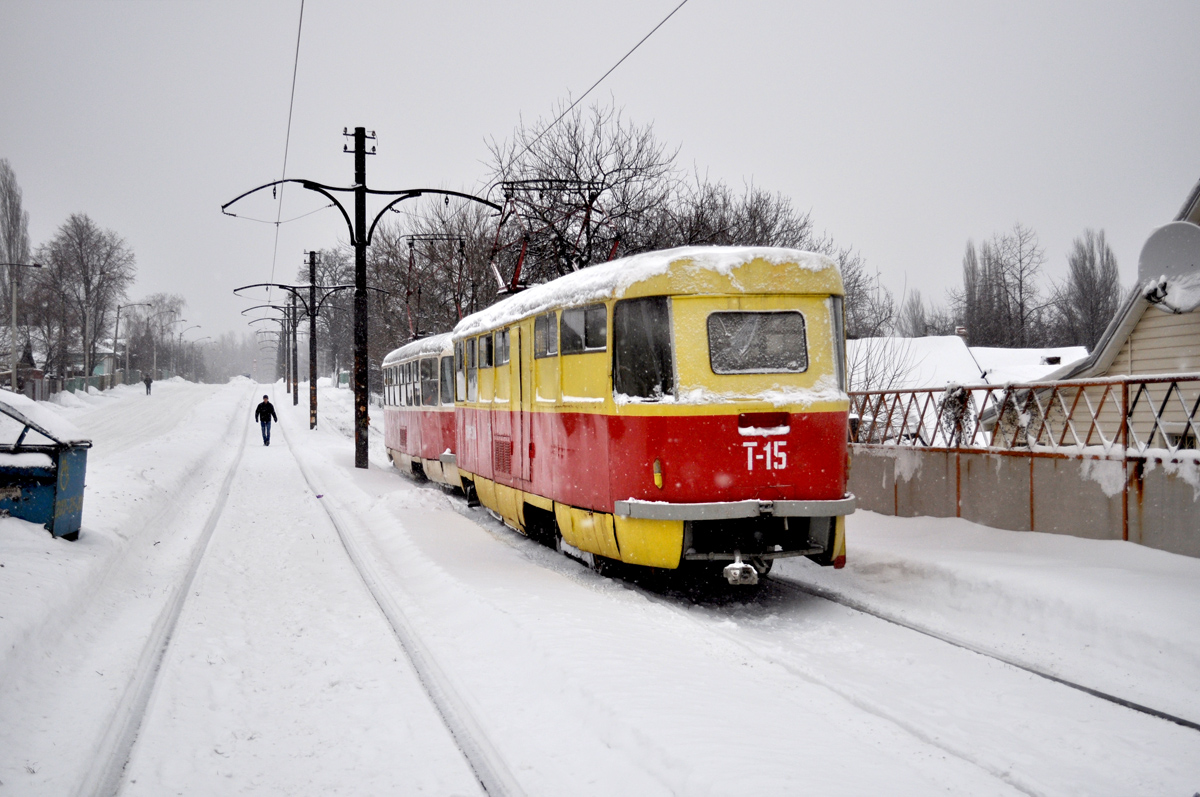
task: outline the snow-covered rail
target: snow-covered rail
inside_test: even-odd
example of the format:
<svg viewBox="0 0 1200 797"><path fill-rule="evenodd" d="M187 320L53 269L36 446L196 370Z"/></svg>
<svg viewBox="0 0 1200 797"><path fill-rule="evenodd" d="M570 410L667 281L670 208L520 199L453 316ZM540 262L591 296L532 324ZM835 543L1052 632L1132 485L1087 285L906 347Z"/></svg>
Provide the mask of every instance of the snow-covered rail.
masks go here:
<svg viewBox="0 0 1200 797"><path fill-rule="evenodd" d="M374 560L360 540L365 533L354 513L342 508L335 497L327 491L300 456L296 461L310 489L322 498L321 505L335 528L346 553L384 616L417 674L424 689L484 791L492 797L520 797L524 792L448 675L438 663L406 617L403 607L383 585ZM284 424L284 434L291 444L290 436Z"/></svg>
<svg viewBox="0 0 1200 797"><path fill-rule="evenodd" d="M164 657L214 531L228 502L231 487L245 450L249 426L236 415L231 424L244 426L236 455L226 471L216 498L200 533L191 550L186 575L175 586L169 599L160 613L138 659L137 667L113 713L111 722L97 745L89 768L75 794L103 797L116 794L119 790L122 773L137 737Z"/></svg>
<svg viewBox="0 0 1200 797"><path fill-rule="evenodd" d="M853 598L816 585L804 583L793 578L781 578L777 576L772 578L772 582L786 589L796 591L839 604L855 611L916 632L948 644L994 660L1039 677L1134 711L1195 730L1200 732L1200 723L1184 718L1087 686L1052 673L929 627L905 620L891 613L875 609Z"/></svg>

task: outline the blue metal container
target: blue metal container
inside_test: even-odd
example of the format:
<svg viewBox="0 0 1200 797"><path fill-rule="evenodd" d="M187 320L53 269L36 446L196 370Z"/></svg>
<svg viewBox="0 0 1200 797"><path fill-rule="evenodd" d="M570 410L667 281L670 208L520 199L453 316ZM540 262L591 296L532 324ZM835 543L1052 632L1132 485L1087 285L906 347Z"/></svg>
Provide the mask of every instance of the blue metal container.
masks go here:
<svg viewBox="0 0 1200 797"><path fill-rule="evenodd" d="M73 540L78 538L81 525L87 454L92 442L84 440L61 440L11 406L0 402L0 411L24 426L14 444L0 444L0 509L15 517L42 524L55 536ZM31 430L49 441L28 443L25 439Z"/></svg>

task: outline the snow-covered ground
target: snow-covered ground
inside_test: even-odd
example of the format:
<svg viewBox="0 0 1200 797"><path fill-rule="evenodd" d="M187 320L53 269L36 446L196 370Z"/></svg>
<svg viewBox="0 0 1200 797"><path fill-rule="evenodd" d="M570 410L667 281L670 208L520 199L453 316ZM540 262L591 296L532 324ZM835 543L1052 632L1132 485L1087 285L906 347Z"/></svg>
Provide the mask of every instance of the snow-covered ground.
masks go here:
<svg viewBox="0 0 1200 797"><path fill-rule="evenodd" d="M156 383L151 397L132 387L46 406L92 437L83 533L71 544L15 518L0 519L0 795L121 794L704 794L1192 794L1200 789L1200 731L1130 710L1000 661L996 657L1200 723L1200 561L1117 543L991 530L954 519L892 518L861 512L848 520L848 566L839 572L787 560L755 591L675 578L637 584L599 575L532 542L434 487L412 483L388 468L377 434L372 434L372 469L353 469L350 392L322 387L320 429L309 431L305 389L296 408L282 388L239 380L224 386ZM271 393L281 417L268 449L250 415L263 392ZM932 636L813 595L813 590L929 632Z"/></svg>

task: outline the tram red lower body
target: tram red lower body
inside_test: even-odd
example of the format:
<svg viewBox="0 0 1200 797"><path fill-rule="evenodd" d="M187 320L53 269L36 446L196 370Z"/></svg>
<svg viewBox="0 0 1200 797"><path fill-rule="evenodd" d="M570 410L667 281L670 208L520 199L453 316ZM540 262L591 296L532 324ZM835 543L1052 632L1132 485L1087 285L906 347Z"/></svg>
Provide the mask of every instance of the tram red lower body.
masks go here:
<svg viewBox="0 0 1200 797"><path fill-rule="evenodd" d="M737 415L681 416L626 416L579 413L530 413L458 408L455 450L460 470L576 507L611 512L614 500L635 499L681 503L748 500L835 500L845 496L848 415L844 412L791 413L785 422L769 430L739 427ZM655 486L655 460L662 475L662 487Z"/></svg>

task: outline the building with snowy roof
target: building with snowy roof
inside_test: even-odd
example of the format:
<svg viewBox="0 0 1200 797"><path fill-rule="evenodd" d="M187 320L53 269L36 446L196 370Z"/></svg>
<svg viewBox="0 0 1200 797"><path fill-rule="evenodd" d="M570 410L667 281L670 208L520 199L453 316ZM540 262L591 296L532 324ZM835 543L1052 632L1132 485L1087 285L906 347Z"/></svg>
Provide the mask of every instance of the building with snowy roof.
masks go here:
<svg viewBox="0 0 1200 797"><path fill-rule="evenodd" d="M1175 220L1155 230L1142 248L1138 266L1138 284L1130 293L1088 357L1047 375L1046 380L1085 379L1113 376L1160 375L1200 372L1200 214L1200 184L1199 180Z"/></svg>
<svg viewBox="0 0 1200 797"><path fill-rule="evenodd" d="M960 517L994 527L1136 542L1171 552L1200 557L1200 263L1200 182L1196 184L1176 219L1151 233L1140 254L1137 286L1125 298L1092 352L1072 363L1070 352L1061 352L1063 364L1040 374L1020 363L1007 362L1007 380L993 351L971 349L969 363L950 339L931 339L904 374L928 385L917 389L903 379L876 390L852 394L854 465L849 483L862 508L902 516ZM876 360L891 365L901 361L899 352L890 350ZM972 376L988 370L989 357L995 369L983 381Z"/></svg>

